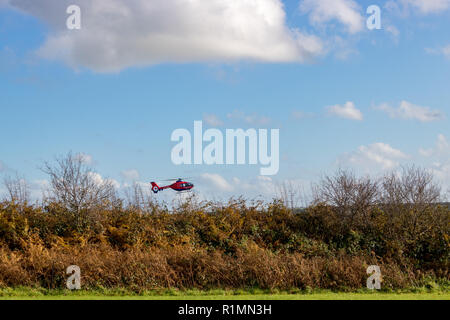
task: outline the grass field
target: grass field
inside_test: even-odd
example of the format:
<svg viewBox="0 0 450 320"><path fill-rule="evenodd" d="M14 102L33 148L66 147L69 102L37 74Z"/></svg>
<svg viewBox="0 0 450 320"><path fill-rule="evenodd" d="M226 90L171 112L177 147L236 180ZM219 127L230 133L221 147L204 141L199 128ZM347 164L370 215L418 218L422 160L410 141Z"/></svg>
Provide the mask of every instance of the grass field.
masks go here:
<svg viewBox="0 0 450 320"><path fill-rule="evenodd" d="M391 292L375 292L363 290L359 292L344 293L327 291L287 293L283 292L279 293L271 293L260 290L253 290L245 291L239 290L235 291L215 290L205 292L196 290L184 291L153 291L136 294L123 290L79 291L73 292L66 290L50 290L40 289L18 288L12 289L8 288L6 289L0 289L0 300L26 300L30 299L37 300L450 300L450 292L447 290L442 290L416 289L408 291Z"/></svg>

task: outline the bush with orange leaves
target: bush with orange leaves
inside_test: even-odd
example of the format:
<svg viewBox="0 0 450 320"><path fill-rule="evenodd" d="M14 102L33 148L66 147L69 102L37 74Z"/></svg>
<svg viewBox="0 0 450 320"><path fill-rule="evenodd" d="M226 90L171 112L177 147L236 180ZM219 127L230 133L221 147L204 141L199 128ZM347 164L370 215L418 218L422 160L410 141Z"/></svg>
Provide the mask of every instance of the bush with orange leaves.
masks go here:
<svg viewBox="0 0 450 320"><path fill-rule="evenodd" d="M350 290L365 287L367 266L374 264L381 266L385 288L403 288L421 284L428 278L449 280L449 207L436 205L425 208L418 220L417 234L409 230L410 211L404 208L401 216L391 214L382 206L371 206L364 214L364 220L356 219L351 223L341 218L335 207L321 202L303 210L294 211L287 208L279 201L268 203L231 200L228 204L188 201L170 210L165 206L154 204L148 210L129 206L97 207L78 212L77 220L63 204L51 201L42 206L4 202L0 204L0 287L27 286L51 288L62 288L65 284L67 266L75 264L81 267L83 288L126 288L137 291L159 288L244 288L253 287L288 290L294 288L316 288Z"/></svg>
<svg viewBox="0 0 450 320"><path fill-rule="evenodd" d="M264 289L277 289L288 290L294 288L315 288L353 290L363 287L367 278L365 271L369 264L379 264L385 275L383 287L400 288L416 285L420 282L413 270L403 269L394 264L356 256L339 255L331 259L320 257L305 258L301 253L275 253L250 242L245 248L240 248L231 256L217 250L210 252L205 249L194 248L189 245L178 245L166 248L132 248L125 250L117 250L108 245L94 245L76 246L68 248L60 247L48 248L35 240L26 245L21 251L11 251L4 248L0 249L0 287L22 286L41 287L52 289L64 287L66 277L64 272L67 266L75 264L81 268L83 289L105 288L125 288L136 291L166 288L177 288L182 289L193 288L204 289L219 288L230 289L256 287Z"/></svg>

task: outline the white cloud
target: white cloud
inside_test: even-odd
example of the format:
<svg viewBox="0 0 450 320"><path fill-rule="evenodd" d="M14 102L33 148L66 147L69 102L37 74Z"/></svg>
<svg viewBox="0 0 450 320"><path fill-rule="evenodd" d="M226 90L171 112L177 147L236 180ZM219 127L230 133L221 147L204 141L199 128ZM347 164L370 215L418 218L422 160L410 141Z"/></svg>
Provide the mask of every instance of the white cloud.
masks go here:
<svg viewBox="0 0 450 320"><path fill-rule="evenodd" d="M272 178L267 176L258 176L255 178L244 181L236 177L233 178L233 184L235 185L235 189L237 189L236 193L240 193L244 195L252 194L255 195L261 195L268 196L273 195L276 190L276 186Z"/></svg>
<svg viewBox="0 0 450 320"><path fill-rule="evenodd" d="M314 114L310 112L306 112L298 110L294 110L291 115L295 119L300 120L312 117L314 116Z"/></svg>
<svg viewBox="0 0 450 320"><path fill-rule="evenodd" d="M439 13L444 11L450 8L450 0L401 0L402 4L407 7L411 7L417 10L421 13L425 14L434 13Z"/></svg>
<svg viewBox="0 0 450 320"><path fill-rule="evenodd" d="M388 144L383 143L376 143L366 146L360 146L357 151L342 156L339 162L344 165L349 164L349 165L371 170L373 168L377 169L388 170L394 168L399 165L399 161L403 160L408 158L408 155L399 150L392 147Z"/></svg>
<svg viewBox="0 0 450 320"><path fill-rule="evenodd" d="M33 180L29 185L30 191L30 195L31 199L36 200L41 199L43 195L44 194L49 190L50 186L50 182L45 179L41 179L43 180Z"/></svg>
<svg viewBox="0 0 450 320"><path fill-rule="evenodd" d="M51 27L51 31L42 47L38 51L40 56L50 59L61 60L74 68L85 67L98 72L117 72L130 67L146 66L169 62L178 63L201 62L224 62L246 60L265 62L307 62L324 53L322 41L318 37L287 27L284 7L281 0L210 0L206 1L192 0L79 0L75 2L82 8L81 30L67 30L65 26L65 10L72 0L10 0L13 6L43 20Z"/></svg>
<svg viewBox="0 0 450 320"><path fill-rule="evenodd" d="M227 118L232 120L241 121L251 125L265 125L269 123L270 123L271 119L267 117L256 115L258 114L246 114L241 111L235 110L231 113L227 114Z"/></svg>
<svg viewBox="0 0 450 320"><path fill-rule="evenodd" d="M435 14L443 13L450 8L450 0L390 0L385 3L384 8L390 12L398 15L403 18L408 18L411 12L417 13L422 15Z"/></svg>
<svg viewBox="0 0 450 320"><path fill-rule="evenodd" d="M420 155L426 157L439 156L443 156L448 157L450 154L450 144L446 137L442 134L439 134L437 140L435 147L430 149L426 149L420 148L419 151Z"/></svg>
<svg viewBox="0 0 450 320"><path fill-rule="evenodd" d="M251 178L241 179L236 177L230 178L225 178L219 174L206 173L200 176L200 181L196 185L196 191L201 197L205 199L218 197L225 201L232 196L243 196L249 199L254 199L262 197L268 201L279 196L281 190L280 188L285 182L287 186L298 189L297 191L302 193L305 191L304 187L310 185L309 181L299 179L295 179L280 181L274 181L271 177L263 176L258 176Z"/></svg>
<svg viewBox="0 0 450 320"><path fill-rule="evenodd" d="M385 103L379 106L375 107L375 109L380 110L388 114L392 118L397 118L409 120L417 120L423 122L429 122L441 120L444 118L444 114L438 110L433 110L427 107L418 106L406 101L401 101L399 108L394 108L389 105Z"/></svg>
<svg viewBox="0 0 450 320"><path fill-rule="evenodd" d="M130 169L132 170L126 170L121 172L121 175L124 180L132 181L136 181L139 179L140 175L138 171L134 169Z"/></svg>
<svg viewBox="0 0 450 320"><path fill-rule="evenodd" d="M400 35L400 30L399 32L398 28L393 25L387 25L385 29L386 32L390 33L393 37L395 39L397 39Z"/></svg>
<svg viewBox="0 0 450 320"><path fill-rule="evenodd" d="M309 14L310 23L316 26L322 26L332 21L337 21L345 26L348 32L353 34L362 31L364 28L364 19L362 15L360 6L354 0L303 0L300 4L300 12Z"/></svg>
<svg viewBox="0 0 450 320"><path fill-rule="evenodd" d="M441 135L438 135L438 140L436 146L437 151L441 154L444 153L450 153L450 145L446 138L443 134L439 134Z"/></svg>
<svg viewBox="0 0 450 320"><path fill-rule="evenodd" d="M292 117L296 119L305 119L303 118L307 117L306 113L302 111L293 111L292 113Z"/></svg>
<svg viewBox="0 0 450 320"><path fill-rule="evenodd" d="M223 123L219 117L214 114L204 114L203 117L203 121L207 123L209 125L215 127L222 126L223 124Z"/></svg>
<svg viewBox="0 0 450 320"><path fill-rule="evenodd" d="M445 135L439 133L437 140L435 144L432 148L427 149L419 148L419 154L424 157L426 162L428 162L428 166L436 178L445 188L449 188L449 192L450 190L450 142Z"/></svg>
<svg viewBox="0 0 450 320"><path fill-rule="evenodd" d="M46 188L50 187L50 182L48 180L44 179L40 180L33 180L30 185L31 188L34 189L42 190Z"/></svg>
<svg viewBox="0 0 450 320"><path fill-rule="evenodd" d="M450 186L448 181L450 181L450 163L443 163L437 162L432 164L431 171L436 178L444 187L449 188Z"/></svg>
<svg viewBox="0 0 450 320"><path fill-rule="evenodd" d="M120 183L117 181L113 179L106 179L102 177L99 173L94 172L90 172L89 174L90 176L97 185L110 184L116 188L116 189L120 188Z"/></svg>
<svg viewBox="0 0 450 320"><path fill-rule="evenodd" d="M205 173L200 176L201 180L208 185L220 192L231 192L235 189L234 188L227 180L220 175L218 174Z"/></svg>
<svg viewBox="0 0 450 320"><path fill-rule="evenodd" d="M438 55L442 55L447 58L450 59L450 44L444 47L438 48L427 48L425 49L426 53L431 54Z"/></svg>
<svg viewBox="0 0 450 320"><path fill-rule="evenodd" d="M358 40L354 37L344 37L337 35L329 38L327 44L327 46L334 55L336 59L344 61L350 59L351 57L359 55L360 53L356 46Z"/></svg>
<svg viewBox="0 0 450 320"><path fill-rule="evenodd" d="M442 49L442 53L448 58L450 58L450 45L448 45Z"/></svg>
<svg viewBox="0 0 450 320"><path fill-rule="evenodd" d="M75 155L75 159L87 165L92 165L93 163L93 157L91 155L83 153L79 153Z"/></svg>
<svg viewBox="0 0 450 320"><path fill-rule="evenodd" d="M360 121L363 120L363 115L361 111L354 106L356 105L352 102L346 102L344 106L338 105L330 106L326 108L328 112L328 114L337 116L343 118Z"/></svg>
<svg viewBox="0 0 450 320"><path fill-rule="evenodd" d="M2 161L0 161L0 172L5 171L6 170L6 166L4 165Z"/></svg>
<svg viewBox="0 0 450 320"><path fill-rule="evenodd" d="M425 157L431 157L433 154L433 149L424 149L420 148L419 150L419 154Z"/></svg>

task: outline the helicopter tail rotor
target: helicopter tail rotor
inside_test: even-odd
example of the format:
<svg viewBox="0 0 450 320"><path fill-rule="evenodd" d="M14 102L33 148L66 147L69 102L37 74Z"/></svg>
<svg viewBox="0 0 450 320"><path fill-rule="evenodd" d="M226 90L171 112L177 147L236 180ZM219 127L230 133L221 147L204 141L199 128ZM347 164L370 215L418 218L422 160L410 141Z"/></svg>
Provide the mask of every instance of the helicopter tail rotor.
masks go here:
<svg viewBox="0 0 450 320"><path fill-rule="evenodd" d="M158 185L154 182L151 182L152 188L152 190L156 195L160 189Z"/></svg>

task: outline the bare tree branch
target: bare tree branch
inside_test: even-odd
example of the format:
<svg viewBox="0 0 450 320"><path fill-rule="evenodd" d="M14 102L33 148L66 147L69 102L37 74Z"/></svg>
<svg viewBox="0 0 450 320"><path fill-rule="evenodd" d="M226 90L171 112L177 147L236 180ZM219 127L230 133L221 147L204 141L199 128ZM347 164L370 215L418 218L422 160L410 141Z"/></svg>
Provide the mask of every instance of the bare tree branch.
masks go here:
<svg viewBox="0 0 450 320"><path fill-rule="evenodd" d="M291 181L284 181L283 183L277 186L277 193L279 197L286 207L292 210L294 210L302 206L306 208L306 199L304 190L301 186L296 184Z"/></svg>
<svg viewBox="0 0 450 320"><path fill-rule="evenodd" d="M16 173L15 177L7 176L4 177L3 182L8 194L8 200L14 202L24 205L30 202L30 194L29 187L25 179L21 177Z"/></svg>
<svg viewBox="0 0 450 320"><path fill-rule="evenodd" d="M314 186L314 203L325 203L333 207L337 210L337 214L343 219L353 221L358 214L362 219L367 214L369 209L377 202L379 194L379 183L373 180L369 177L357 178L354 173L348 171L340 170L333 176L325 176L318 184Z"/></svg>
<svg viewBox="0 0 450 320"><path fill-rule="evenodd" d="M92 209L93 207L105 205L116 200L116 190L111 180L107 179L103 179L91 168L84 162L83 158L69 152L66 156L62 157L56 159L55 163L50 163L46 162L42 170L50 176L50 182L49 199L64 204L71 212L78 213L85 209Z"/></svg>

